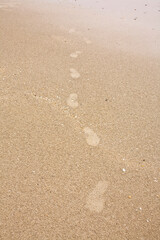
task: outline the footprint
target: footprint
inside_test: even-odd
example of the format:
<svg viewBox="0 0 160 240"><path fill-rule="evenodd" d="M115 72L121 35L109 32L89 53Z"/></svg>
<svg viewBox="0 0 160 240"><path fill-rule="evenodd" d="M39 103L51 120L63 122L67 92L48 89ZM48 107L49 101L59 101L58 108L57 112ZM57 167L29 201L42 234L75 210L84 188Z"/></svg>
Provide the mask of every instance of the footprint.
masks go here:
<svg viewBox="0 0 160 240"><path fill-rule="evenodd" d="M72 95L71 93L67 100L67 105L71 107L72 108L77 108L79 104L78 103L77 99L78 97L76 93L72 93Z"/></svg>
<svg viewBox="0 0 160 240"><path fill-rule="evenodd" d="M74 79L78 79L80 76L79 72L76 70L72 68L70 70L71 77Z"/></svg>
<svg viewBox="0 0 160 240"><path fill-rule="evenodd" d="M84 37L84 41L88 44L91 44L91 41L89 39L85 38Z"/></svg>
<svg viewBox="0 0 160 240"><path fill-rule="evenodd" d="M98 183L88 196L86 200L86 204L85 207L90 210L90 211L99 213L100 212L103 210L105 202L104 193L105 193L107 189L107 185L108 186L106 181L99 181Z"/></svg>
<svg viewBox="0 0 160 240"><path fill-rule="evenodd" d="M83 130L85 134L87 143L92 146L97 146L99 144L100 140L100 139L94 131L88 127L85 127Z"/></svg>
<svg viewBox="0 0 160 240"><path fill-rule="evenodd" d="M77 58L80 53L81 55L81 51L77 51L75 52L70 54L70 57L75 58Z"/></svg>

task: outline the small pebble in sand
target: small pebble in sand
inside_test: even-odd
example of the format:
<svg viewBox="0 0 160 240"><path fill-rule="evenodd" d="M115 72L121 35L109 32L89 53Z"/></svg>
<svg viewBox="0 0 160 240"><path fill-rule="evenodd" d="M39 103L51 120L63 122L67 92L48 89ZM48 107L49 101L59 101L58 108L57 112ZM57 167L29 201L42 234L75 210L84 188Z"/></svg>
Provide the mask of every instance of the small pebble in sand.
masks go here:
<svg viewBox="0 0 160 240"><path fill-rule="evenodd" d="M130 200L132 198L130 194L128 197Z"/></svg>
<svg viewBox="0 0 160 240"><path fill-rule="evenodd" d="M134 20L137 20L137 17L135 17Z"/></svg>
<svg viewBox="0 0 160 240"><path fill-rule="evenodd" d="M126 172L126 169L124 168L121 170L124 172Z"/></svg>

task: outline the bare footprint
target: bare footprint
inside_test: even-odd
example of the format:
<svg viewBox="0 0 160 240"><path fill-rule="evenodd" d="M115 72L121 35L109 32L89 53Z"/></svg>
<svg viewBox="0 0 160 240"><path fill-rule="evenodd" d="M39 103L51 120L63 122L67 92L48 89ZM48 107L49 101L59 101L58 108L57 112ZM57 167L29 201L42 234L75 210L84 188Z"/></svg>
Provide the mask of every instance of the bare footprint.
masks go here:
<svg viewBox="0 0 160 240"><path fill-rule="evenodd" d="M99 213L100 212L103 210L105 202L104 193L105 193L107 189L107 185L108 186L106 181L99 181L98 183L88 196L86 200L86 204L85 207L90 210L90 211Z"/></svg>
<svg viewBox="0 0 160 240"><path fill-rule="evenodd" d="M74 79L78 79L80 76L79 72L73 68L71 68L70 71L71 77Z"/></svg>
<svg viewBox="0 0 160 240"><path fill-rule="evenodd" d="M85 134L87 143L91 146L97 146L99 144L100 140L100 139L94 131L88 127L85 127L83 130Z"/></svg>
<svg viewBox="0 0 160 240"><path fill-rule="evenodd" d="M76 93L72 93L72 95L71 93L67 100L67 105L71 107L72 108L77 108L79 104L78 103L77 99L78 97Z"/></svg>
<svg viewBox="0 0 160 240"><path fill-rule="evenodd" d="M77 58L79 54L80 56L81 52L82 51L77 51L75 52L70 54L70 57L75 58Z"/></svg>

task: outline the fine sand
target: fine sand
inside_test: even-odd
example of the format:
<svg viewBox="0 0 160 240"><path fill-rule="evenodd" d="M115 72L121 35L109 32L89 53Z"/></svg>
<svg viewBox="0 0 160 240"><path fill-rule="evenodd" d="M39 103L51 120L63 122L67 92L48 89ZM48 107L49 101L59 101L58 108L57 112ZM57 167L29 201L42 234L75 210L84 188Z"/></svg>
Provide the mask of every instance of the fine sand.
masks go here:
<svg viewBox="0 0 160 240"><path fill-rule="evenodd" d="M159 98L160 92L160 5L158 0L118 0L86 0L67 1L61 0L17 0L0 0L0 239L5 240L154 240L160 239L160 104Z"/></svg>

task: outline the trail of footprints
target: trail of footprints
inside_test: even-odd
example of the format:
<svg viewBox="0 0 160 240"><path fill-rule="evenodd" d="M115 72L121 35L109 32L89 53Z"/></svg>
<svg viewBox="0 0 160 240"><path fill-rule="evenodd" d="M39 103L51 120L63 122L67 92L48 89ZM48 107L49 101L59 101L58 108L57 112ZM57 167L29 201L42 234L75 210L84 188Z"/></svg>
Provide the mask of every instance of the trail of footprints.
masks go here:
<svg viewBox="0 0 160 240"><path fill-rule="evenodd" d="M99 213L103 210L105 202L104 193L105 193L107 188L107 184L106 181L99 181L97 185L95 187L89 194L87 197L85 207L92 212L96 212ZM99 145L100 139L96 133L90 128L88 127L84 127L83 130L87 144L93 147L95 147ZM67 99L67 105L72 108L74 109L78 107L79 106L78 99L78 95L75 93L71 93ZM76 69L72 68L70 68L70 74L73 79L77 79L80 78L80 74ZM81 53L81 51L76 51L70 54L71 59L72 58L77 58ZM86 44L91 44L91 42L89 39L85 38L82 40L84 40ZM76 32L75 29L71 29L70 28L69 33L74 33Z"/></svg>
<svg viewBox="0 0 160 240"><path fill-rule="evenodd" d="M100 141L100 139L94 131L88 127L84 127L83 130L86 140L86 141L90 146L94 146L94 147L98 145ZM79 106L78 99L78 95L76 93L71 93L67 99L67 105L70 107L75 109L76 108ZM70 68L70 77L71 75L72 79L76 79L80 78L80 74L76 69L72 68ZM75 58L77 58L81 53L81 51L76 51L72 53L71 52L70 57ZM73 28L72 27L69 31L69 33L74 33L77 31ZM86 38L84 38L84 41L88 44L90 44L92 42Z"/></svg>
<svg viewBox="0 0 160 240"><path fill-rule="evenodd" d="M106 181L99 181L97 185L95 187L89 194L87 197L85 207L91 211L91 212L95 212L99 213L103 210L105 202L104 193L105 193L107 188L107 184ZM100 140L100 139L96 133L90 128L88 127L84 127L83 130L86 140L87 144L93 147L95 147L99 144ZM67 99L67 105L70 107L74 109L78 107L78 95L75 93L71 93ZM70 74L73 79L78 79L80 76L79 72L76 69L72 68L70 70ZM72 58L76 58L82 53L79 51L77 51L70 54L71 59ZM86 43L87 44L91 44L91 41L86 38L84 38L84 40ZM75 31L75 29L70 29L69 33L74 33Z"/></svg>
<svg viewBox="0 0 160 240"><path fill-rule="evenodd" d="M92 191L87 195L85 207L92 212L96 212L99 213L103 210L105 202L105 198L104 195L107 189L107 182L105 181L99 181ZM90 128L88 127L83 127L83 125L81 121L76 118L76 121L80 124L83 129L83 131L87 144L93 147L95 147L99 145L100 139L96 133ZM79 105L78 101L78 97L77 93L71 93L66 100L67 106L73 109L77 109ZM31 95L37 99L40 99L49 103L56 103L56 100L60 101L59 100L60 96L58 99L51 99L46 97L38 96L37 96L33 94ZM72 79L76 79L80 78L80 74L76 69L72 68L70 68L70 75ZM81 53L81 51L76 51L70 54L71 59L72 58L77 58ZM91 42L91 41L85 38L84 41L88 44L92 43ZM75 33L75 29L71 29L70 28L69 33ZM66 109L59 104L64 112L66 112ZM67 112L68 116L72 117L72 114Z"/></svg>

